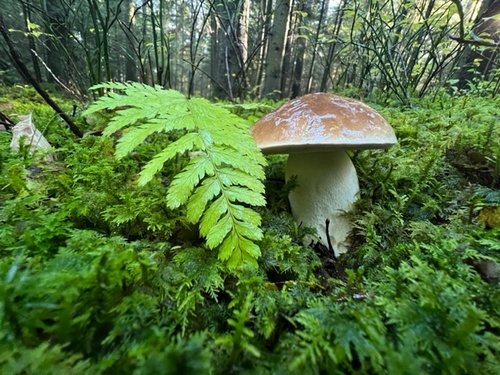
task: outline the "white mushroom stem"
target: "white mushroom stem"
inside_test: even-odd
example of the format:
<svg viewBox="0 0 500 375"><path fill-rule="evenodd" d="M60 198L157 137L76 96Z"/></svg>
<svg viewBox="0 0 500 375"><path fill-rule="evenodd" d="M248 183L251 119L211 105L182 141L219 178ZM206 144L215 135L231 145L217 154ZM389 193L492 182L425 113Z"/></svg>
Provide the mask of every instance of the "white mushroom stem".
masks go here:
<svg viewBox="0 0 500 375"><path fill-rule="evenodd" d="M330 219L329 230L330 239L336 256L347 251L349 244L346 239L352 228L350 221L345 217L345 213L351 210L359 191L359 186L355 168L348 155L342 150L326 152L297 153L289 156L286 168L286 176L287 182L293 175L297 175L298 186L290 193L289 198L293 216L298 224L316 229L321 243L328 247L326 228L326 219Z"/></svg>

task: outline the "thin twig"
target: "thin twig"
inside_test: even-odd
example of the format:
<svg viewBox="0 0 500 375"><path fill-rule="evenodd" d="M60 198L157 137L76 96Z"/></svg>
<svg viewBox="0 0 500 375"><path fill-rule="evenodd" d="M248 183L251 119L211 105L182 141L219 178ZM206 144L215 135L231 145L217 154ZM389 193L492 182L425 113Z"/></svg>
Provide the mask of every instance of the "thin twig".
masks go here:
<svg viewBox="0 0 500 375"><path fill-rule="evenodd" d="M335 255L335 250L334 252L333 246L331 242L329 231L330 220L328 218L325 220L326 226L326 235L327 239L328 247L331 252L333 258L336 262L337 259Z"/></svg>
<svg viewBox="0 0 500 375"><path fill-rule="evenodd" d="M10 118L1 112L0 113L0 124L4 126L6 130L10 130L15 124Z"/></svg>
<svg viewBox="0 0 500 375"><path fill-rule="evenodd" d="M8 47L9 53L15 64L18 71L33 87L49 106L53 108L68 125L71 131L80 138L82 138L83 134L79 128L74 123L71 119L59 106L56 102L54 102L47 92L46 92L32 75L27 67L22 60L21 56L14 46L7 27L6 26L2 14L0 14L0 31Z"/></svg>

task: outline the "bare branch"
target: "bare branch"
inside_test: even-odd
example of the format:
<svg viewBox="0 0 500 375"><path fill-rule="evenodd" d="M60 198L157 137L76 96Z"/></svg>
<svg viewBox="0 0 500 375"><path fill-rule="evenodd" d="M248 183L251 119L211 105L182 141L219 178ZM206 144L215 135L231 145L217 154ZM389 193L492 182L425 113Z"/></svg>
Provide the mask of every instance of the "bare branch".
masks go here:
<svg viewBox="0 0 500 375"><path fill-rule="evenodd" d="M22 60L21 56L15 48L9 33L8 29L5 24L2 13L0 15L0 31L8 47L9 53L16 66L16 67L19 72L33 87L45 101L49 105L51 106L68 125L71 131L80 138L82 138L83 134L70 118L49 95L40 85L32 75L27 67Z"/></svg>

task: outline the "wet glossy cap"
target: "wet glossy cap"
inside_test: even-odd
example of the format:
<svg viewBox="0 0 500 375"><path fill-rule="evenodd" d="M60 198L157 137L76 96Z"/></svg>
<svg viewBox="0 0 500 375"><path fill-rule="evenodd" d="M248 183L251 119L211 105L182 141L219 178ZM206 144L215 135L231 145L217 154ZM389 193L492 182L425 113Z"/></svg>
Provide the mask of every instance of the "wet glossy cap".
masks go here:
<svg viewBox="0 0 500 375"><path fill-rule="evenodd" d="M325 93L313 93L291 100L259 120L252 127L253 136L259 148L265 153L286 153L326 151L336 149L388 148L397 142L393 129L383 117L376 111L358 100Z"/></svg>

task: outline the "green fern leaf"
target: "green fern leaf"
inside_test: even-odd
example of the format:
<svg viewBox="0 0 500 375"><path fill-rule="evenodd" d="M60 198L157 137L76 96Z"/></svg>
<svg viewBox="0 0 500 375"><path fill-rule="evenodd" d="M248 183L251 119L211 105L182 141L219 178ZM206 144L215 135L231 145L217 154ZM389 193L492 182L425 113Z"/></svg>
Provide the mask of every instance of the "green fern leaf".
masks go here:
<svg viewBox="0 0 500 375"><path fill-rule="evenodd" d="M187 203L187 201L191 195L196 185L198 185L202 178L207 175L211 176L215 174L215 170L213 165L208 158L197 157L199 158L192 159L189 164L185 167L183 171L176 176L170 186L167 198L167 205L171 208L176 208Z"/></svg>
<svg viewBox="0 0 500 375"><path fill-rule="evenodd" d="M220 247L219 252L219 258L227 262L228 268L234 268L242 264L250 264L257 267L256 259L260 254L260 249L256 244L238 234L238 229L237 225L226 238Z"/></svg>
<svg viewBox="0 0 500 375"><path fill-rule="evenodd" d="M187 221L199 223L200 234L206 238L206 244L209 249L218 249L220 258L231 269L247 263L257 266L256 260L260 254L260 248L254 243L262 238L261 216L250 207L265 205L263 182L265 159L253 141L247 121L204 99L198 98L187 99L179 92L138 84L104 83L91 88L107 90L108 94L91 106L84 114L105 110L112 110L119 107L103 134L110 135L119 130L125 132L116 147L116 156L120 159L128 155L154 133L166 132L177 139L169 144L149 161L139 175L139 185L147 184L162 168L164 164L179 155L191 151L198 151L199 155L190 159L182 171L174 176L167 193L167 205L171 210L185 205Z"/></svg>
<svg viewBox="0 0 500 375"><path fill-rule="evenodd" d="M104 130L103 135L108 136L118 131L131 124L134 124L148 118L143 111L137 108L131 108L127 110L127 114L128 115L124 116L123 111L116 111L116 116L114 116L110 122L109 126Z"/></svg>
<svg viewBox="0 0 500 375"><path fill-rule="evenodd" d="M179 138L179 139L172 143L171 147L166 148L155 156L144 168L140 173L139 184L144 185L150 181L154 176L158 172L163 168L164 163L174 158L178 153L182 153L192 149L199 148L198 135L195 133L189 133Z"/></svg>
<svg viewBox="0 0 500 375"><path fill-rule="evenodd" d="M207 244L210 248L214 248L221 244L224 239L229 233L233 227L233 223L232 219L230 215L226 214L217 222L217 224L209 228L204 227L200 234L206 236L207 240Z"/></svg>
<svg viewBox="0 0 500 375"><path fill-rule="evenodd" d="M224 196L221 196L215 200L209 207L205 212L202 217L200 224L200 233L208 233L209 229L216 225L216 223L220 220L221 216L227 212L229 208L227 200Z"/></svg>
<svg viewBox="0 0 500 375"><path fill-rule="evenodd" d="M116 150L116 156L118 159L122 159L133 151L139 145L146 140L146 138L155 132L161 132L165 127L161 124L152 124L148 123L143 125L139 126L128 131L122 136L117 145Z"/></svg>
<svg viewBox="0 0 500 375"><path fill-rule="evenodd" d="M265 203L265 201L261 194L257 192L254 192L246 188L241 187L237 186L231 186L227 188L226 193L230 201L235 201L243 203L246 203L250 205L254 205L263 206Z"/></svg>
<svg viewBox="0 0 500 375"><path fill-rule="evenodd" d="M244 186L255 192L264 193L263 185L258 182L259 180L252 179L248 179L247 174L239 170L231 168L223 168L225 167L219 169L220 173L220 178L222 182L225 186L233 185L237 185Z"/></svg>
<svg viewBox="0 0 500 375"><path fill-rule="evenodd" d="M187 218L190 222L195 223L199 221L203 213L206 209L207 204L214 198L220 194L221 190L220 185L218 181L215 177L207 177L193 195L187 206Z"/></svg>

